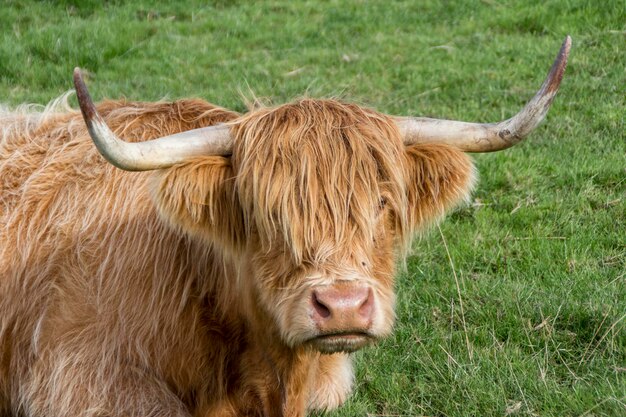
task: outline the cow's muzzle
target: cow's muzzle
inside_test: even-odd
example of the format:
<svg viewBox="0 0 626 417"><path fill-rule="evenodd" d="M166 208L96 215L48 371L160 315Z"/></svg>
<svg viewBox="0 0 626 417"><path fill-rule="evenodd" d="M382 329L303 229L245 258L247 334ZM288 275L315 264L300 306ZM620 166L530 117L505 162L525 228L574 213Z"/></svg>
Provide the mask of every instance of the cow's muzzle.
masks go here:
<svg viewBox="0 0 626 417"><path fill-rule="evenodd" d="M358 350L371 342L374 338L370 332L376 311L375 304L375 299L372 289L368 286L349 282L318 287L313 290L309 299L309 314L319 334L308 341L313 347L323 353L350 352Z"/></svg>

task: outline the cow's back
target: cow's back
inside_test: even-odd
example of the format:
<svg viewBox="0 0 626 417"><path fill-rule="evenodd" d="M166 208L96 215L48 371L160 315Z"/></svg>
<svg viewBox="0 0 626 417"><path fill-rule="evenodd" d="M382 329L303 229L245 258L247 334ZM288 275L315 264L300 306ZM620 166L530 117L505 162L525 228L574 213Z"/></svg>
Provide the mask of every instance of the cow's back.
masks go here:
<svg viewBox="0 0 626 417"><path fill-rule="evenodd" d="M36 114L31 111L0 111L0 415L11 397L14 401L21 397L25 386L32 390L38 389L36 363L39 357L48 354L67 355L68 366L81 366L81 361L90 361L89 352L64 351L58 342L80 338L91 338L95 344L108 346L113 354L127 348L135 340L143 340L144 346L137 346L137 355L149 354L141 349L156 349L165 344L158 337L171 337L172 333L191 329L167 329L168 324L174 326L173 318L185 316L192 326L200 314L184 302L195 284L184 277L200 273L190 258L210 260L211 252L193 253L200 250L167 226L158 217L149 196L150 173L130 173L118 170L104 161L89 138L80 113L69 110L63 101ZM233 119L237 115L199 100L186 100L172 103L132 103L121 101L109 101L99 105L99 110L113 129L127 140L144 140Z"/></svg>

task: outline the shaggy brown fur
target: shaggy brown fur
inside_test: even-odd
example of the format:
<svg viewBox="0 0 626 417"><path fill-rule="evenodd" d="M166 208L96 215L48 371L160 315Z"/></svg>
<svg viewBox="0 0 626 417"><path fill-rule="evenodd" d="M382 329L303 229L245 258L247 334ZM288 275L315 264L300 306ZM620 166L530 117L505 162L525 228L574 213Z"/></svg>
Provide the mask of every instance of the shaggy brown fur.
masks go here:
<svg viewBox="0 0 626 417"><path fill-rule="evenodd" d="M306 301L312 288L340 281L362 281L373 288L377 310L370 333L375 339L389 334L393 321L393 265L416 230L435 220L468 195L473 181L473 167L465 154L442 145L403 146L396 126L387 116L353 105L330 100L303 100L274 108L261 108L243 116L198 100L185 100L169 103L104 102L97 107L113 130L123 138L143 140L227 121L236 139L233 157L201 157L163 171L128 173L110 166L98 155L77 112L52 108L40 113L14 111L0 113L0 353L0 414L47 416L303 416L307 410L336 408L349 396L353 378L348 353L321 354L306 343L316 333L307 316Z"/></svg>

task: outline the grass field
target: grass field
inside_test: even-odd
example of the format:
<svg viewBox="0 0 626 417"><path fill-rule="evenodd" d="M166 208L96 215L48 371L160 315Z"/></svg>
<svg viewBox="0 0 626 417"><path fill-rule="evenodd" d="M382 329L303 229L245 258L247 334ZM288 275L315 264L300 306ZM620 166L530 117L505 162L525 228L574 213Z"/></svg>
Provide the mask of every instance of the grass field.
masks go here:
<svg viewBox="0 0 626 417"><path fill-rule="evenodd" d="M211 7L194 1L3 1L0 7L0 101L14 105L23 102L45 103L69 89L74 65L87 69L93 96L150 100L196 96L239 111L246 109L242 96L259 96L278 104L302 96L345 98L393 114L430 116L473 121L496 121L513 115L538 88L566 34L573 36L572 54L560 92L545 122L524 144L505 152L474 156L481 178L470 206L460 209L414 244L414 251L399 279L396 334L376 347L359 352L356 394L335 416L626 416L626 136L625 129L626 5L621 0L471 1L269 1L265 2L215 1Z"/></svg>

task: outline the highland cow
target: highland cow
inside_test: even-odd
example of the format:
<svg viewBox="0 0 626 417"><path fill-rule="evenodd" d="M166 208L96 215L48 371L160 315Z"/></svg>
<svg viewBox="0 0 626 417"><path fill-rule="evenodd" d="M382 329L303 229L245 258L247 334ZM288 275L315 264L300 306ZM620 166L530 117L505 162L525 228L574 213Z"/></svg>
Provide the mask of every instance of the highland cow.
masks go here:
<svg viewBox="0 0 626 417"><path fill-rule="evenodd" d="M310 410L338 408L350 394L353 377L350 353L389 335L394 321L394 269L398 258L404 255L414 233L441 219L446 212L468 198L474 182L474 167L465 152L496 151L518 143L542 120L558 88L571 44L567 38L543 87L518 115L497 125L390 116L362 107L334 100L303 99L282 106L257 108L243 115L195 99L169 103L109 101L93 106L79 72L75 72L75 86L84 118L60 102L38 113L21 108L0 115L0 415L48 416L303 416ZM96 151L91 140L111 164L106 163Z"/></svg>

